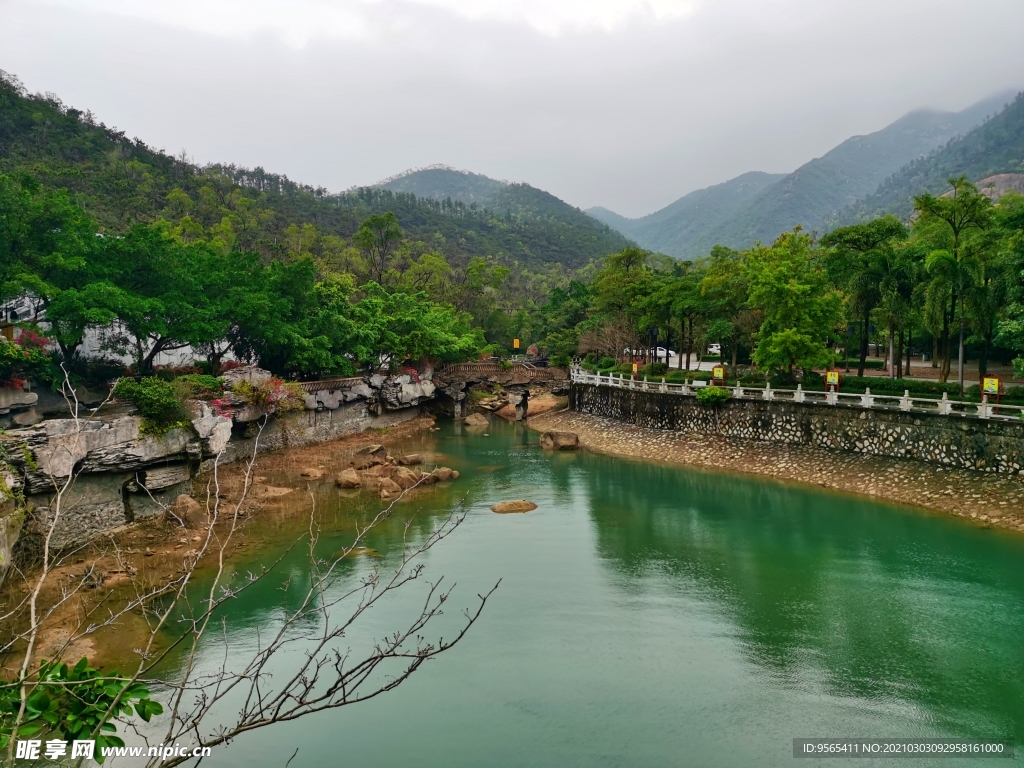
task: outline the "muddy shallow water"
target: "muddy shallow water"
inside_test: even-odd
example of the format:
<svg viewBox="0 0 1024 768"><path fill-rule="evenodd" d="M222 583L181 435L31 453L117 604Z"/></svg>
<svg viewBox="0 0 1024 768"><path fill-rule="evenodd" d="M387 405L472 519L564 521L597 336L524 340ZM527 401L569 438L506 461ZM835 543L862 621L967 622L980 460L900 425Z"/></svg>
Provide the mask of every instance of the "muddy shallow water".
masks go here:
<svg viewBox="0 0 1024 768"><path fill-rule="evenodd" d="M1024 738L1024 541L948 519L821 491L585 453L543 453L524 427L495 421L485 433L447 425L406 438L392 453L415 452L462 473L457 481L420 492L363 542L367 550L344 561L345 585L399 558L404 534L416 541L457 501L466 498L467 520L426 556L428 576L457 582L453 607L438 628L448 632L477 593L503 582L463 644L425 666L397 690L371 701L245 735L210 758L219 766L283 766L298 747L292 766L504 766L791 765L793 737L830 736ZM329 447L261 461L259 472L269 486L295 489L273 501L251 524L248 547L233 562L241 574L274 560L307 526L311 507L323 532L317 551L328 557L350 543L355 524L364 524L383 504L368 494L337 490L331 479L348 455ZM210 670L228 656L240 659L253 650L257 633L272 630L307 577L305 554L299 549L287 554L275 574L230 604L225 638L211 639L200 662ZM372 613L349 639L353 648L396 628L423 596L418 586ZM518 499L533 501L539 508L524 514L493 514L491 504ZM307 483L298 473L314 460L325 479Z"/></svg>

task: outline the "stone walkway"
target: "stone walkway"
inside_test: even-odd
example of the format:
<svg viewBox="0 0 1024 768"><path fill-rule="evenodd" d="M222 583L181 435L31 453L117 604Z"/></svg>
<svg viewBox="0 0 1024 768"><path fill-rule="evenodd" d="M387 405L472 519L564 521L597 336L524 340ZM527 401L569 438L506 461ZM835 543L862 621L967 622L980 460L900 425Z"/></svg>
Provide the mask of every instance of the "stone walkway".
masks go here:
<svg viewBox="0 0 1024 768"><path fill-rule="evenodd" d="M777 444L646 429L617 421L566 411L559 411L529 418L529 426L537 431L561 430L578 433L583 447L598 452L710 469L757 475L818 486L965 517L985 525L1024 531L1024 477L1001 475L947 468L922 462L865 456L854 453L821 450L803 446Z"/></svg>

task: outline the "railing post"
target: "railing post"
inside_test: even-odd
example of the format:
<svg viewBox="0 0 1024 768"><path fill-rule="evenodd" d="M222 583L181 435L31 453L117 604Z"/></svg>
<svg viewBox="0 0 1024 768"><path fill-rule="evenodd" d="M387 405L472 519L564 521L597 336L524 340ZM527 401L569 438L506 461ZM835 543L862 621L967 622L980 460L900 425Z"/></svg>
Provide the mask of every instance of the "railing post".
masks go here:
<svg viewBox="0 0 1024 768"><path fill-rule="evenodd" d="M861 403L862 407L867 408L872 408L874 403L874 399L871 393L870 387L866 387L865 392L861 398Z"/></svg>
<svg viewBox="0 0 1024 768"><path fill-rule="evenodd" d="M766 382L765 388L762 394L763 399L770 402L773 398L773 391L772 393L770 382Z"/></svg>
<svg viewBox="0 0 1024 768"><path fill-rule="evenodd" d="M831 405L837 405L839 401L838 398L838 393L834 389L826 391L826 404Z"/></svg>
<svg viewBox="0 0 1024 768"><path fill-rule="evenodd" d="M663 377L661 379L660 391L664 393L667 392L667 388L666 379L667 378Z"/></svg>
<svg viewBox="0 0 1024 768"><path fill-rule="evenodd" d="M942 396L939 405L939 413L942 415L949 415L951 412L951 404L948 398L948 393L943 391Z"/></svg>
<svg viewBox="0 0 1024 768"><path fill-rule="evenodd" d="M743 388L737 384L733 389L733 397L737 399L743 399Z"/></svg>
<svg viewBox="0 0 1024 768"><path fill-rule="evenodd" d="M912 408L912 404L910 396L909 390L905 390L903 396L900 401L900 410L909 412Z"/></svg>
<svg viewBox="0 0 1024 768"><path fill-rule="evenodd" d="M682 387L682 395L689 395L691 394L689 385L688 380L684 380Z"/></svg>
<svg viewBox="0 0 1024 768"><path fill-rule="evenodd" d="M978 414L979 418L988 420L990 416L990 409L988 405L987 395L982 394L982 403L978 407Z"/></svg>
<svg viewBox="0 0 1024 768"><path fill-rule="evenodd" d="M802 389L802 384L798 382L797 388L794 395L794 402L802 403L805 399L804 395L806 395Z"/></svg>

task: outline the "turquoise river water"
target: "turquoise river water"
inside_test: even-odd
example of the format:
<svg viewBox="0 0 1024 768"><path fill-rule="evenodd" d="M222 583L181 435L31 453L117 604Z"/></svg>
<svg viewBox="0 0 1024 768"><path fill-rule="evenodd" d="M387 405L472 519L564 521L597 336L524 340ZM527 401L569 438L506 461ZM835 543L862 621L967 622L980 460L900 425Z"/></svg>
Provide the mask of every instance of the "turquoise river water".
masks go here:
<svg viewBox="0 0 1024 768"><path fill-rule="evenodd" d="M449 635L460 611L501 578L501 585L463 643L425 666L396 690L370 701L247 734L206 761L219 767L284 766L298 747L291 768L340 765L432 768L497 767L847 765L850 761L792 758L794 737L895 737L1024 738L1024 540L938 516L810 489L585 453L542 453L535 432L496 422L485 437L450 425L409 439L406 449L441 453L437 462L460 470L461 479L407 504L366 542L381 556L346 559L346 586L372 567L388 567L401 553L402 521L420 508L409 534L415 539L458 499L467 498L467 517L458 530L426 555L427 576L457 582L453 603L440 625ZM278 573L232 603L227 622L228 658L245 658L259 631L271 631L306 581L305 555L297 550L285 558ZM314 489L325 532L320 548L328 555L350 541L353 524L380 508L378 500L343 494L327 481ZM398 629L423 596L417 585L368 616L351 644ZM529 514L497 515L488 510L497 501L523 498L540 506ZM272 546L245 556L235 565L243 573L280 554ZM221 637L205 646L201 664L212 669L226 658ZM949 760L872 761L872 764L946 765ZM276 663L282 677L295 659L286 655ZM268 483L285 486L287 476L270 474ZM983 762L992 766L1018 764L1019 759Z"/></svg>

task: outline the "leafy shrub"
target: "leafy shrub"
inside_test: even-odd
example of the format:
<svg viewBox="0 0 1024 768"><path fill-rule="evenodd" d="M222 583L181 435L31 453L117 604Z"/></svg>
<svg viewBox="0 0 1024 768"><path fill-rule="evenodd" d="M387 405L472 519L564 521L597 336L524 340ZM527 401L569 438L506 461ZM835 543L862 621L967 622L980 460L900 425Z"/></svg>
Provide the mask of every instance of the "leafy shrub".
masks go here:
<svg viewBox="0 0 1024 768"><path fill-rule="evenodd" d="M731 398L731 393L728 389L716 386L708 386L697 390L696 395L697 402L703 405L717 405Z"/></svg>
<svg viewBox="0 0 1024 768"><path fill-rule="evenodd" d="M801 383L804 389L824 389L825 383L824 377L819 373L815 371L805 371L801 378Z"/></svg>
<svg viewBox="0 0 1024 768"><path fill-rule="evenodd" d="M276 411L295 411L305 409L305 394L301 387L298 383L291 382L287 383L277 378L272 378L254 385L246 381L239 381L232 388L233 393L243 399L248 405L270 409Z"/></svg>
<svg viewBox="0 0 1024 768"><path fill-rule="evenodd" d="M596 364L598 359L596 353L590 352L585 355L583 362L592 365Z"/></svg>
<svg viewBox="0 0 1024 768"><path fill-rule="evenodd" d="M701 359L702 362L720 362L722 358L721 359L721 355L715 354L705 354Z"/></svg>
<svg viewBox="0 0 1024 768"><path fill-rule="evenodd" d="M24 346L0 337L0 384L5 383L9 385L21 388L27 380L36 379L47 381L52 381L54 377L54 363L44 347L35 345Z"/></svg>
<svg viewBox="0 0 1024 768"><path fill-rule="evenodd" d="M597 365L599 369L611 369L615 367L616 363L615 359L609 356L606 356L601 358Z"/></svg>
<svg viewBox="0 0 1024 768"><path fill-rule="evenodd" d="M34 737L42 731L60 736L67 741L92 737L92 733L99 725L100 731L95 738L98 757L100 748L125 745L116 734L116 727L112 721L118 717L134 713L147 722L164 711L162 705L151 699L148 689L140 683L131 683L116 672L101 674L99 670L88 666L87 659L83 657L74 667L50 661L43 661L37 676L39 685L35 685L27 700L22 724L14 735L14 724L21 705L19 685L0 687L0 750L6 750L12 738Z"/></svg>
<svg viewBox="0 0 1024 768"><path fill-rule="evenodd" d="M137 381L131 378L123 378L119 380L113 391L114 396L134 404L144 419L142 432L152 434L161 434L172 428L188 425L188 416L178 392L172 383L156 377L145 377Z"/></svg>
<svg viewBox="0 0 1024 768"><path fill-rule="evenodd" d="M645 366L640 370L642 374L647 377L658 377L665 376L668 371L668 365L665 363L653 363Z"/></svg>
<svg viewBox="0 0 1024 768"><path fill-rule="evenodd" d="M763 387L765 383L765 376L760 372L752 370L739 377L738 381L741 386L756 387Z"/></svg>
<svg viewBox="0 0 1024 768"><path fill-rule="evenodd" d="M690 370L691 371L680 370L676 369L669 372L666 376L666 381L673 383L685 383L697 380L710 381L711 372Z"/></svg>
<svg viewBox="0 0 1024 768"><path fill-rule="evenodd" d="M207 400L217 397L224 392L224 381L218 377L205 374L187 374L174 380L175 387L180 399L186 400L188 399Z"/></svg>
<svg viewBox="0 0 1024 768"><path fill-rule="evenodd" d="M886 361L875 359L869 359L865 361L865 370L882 370L886 368ZM835 368L846 368L848 363L850 368L857 369L859 365L859 358L856 358L848 360L837 360L835 364Z"/></svg>

